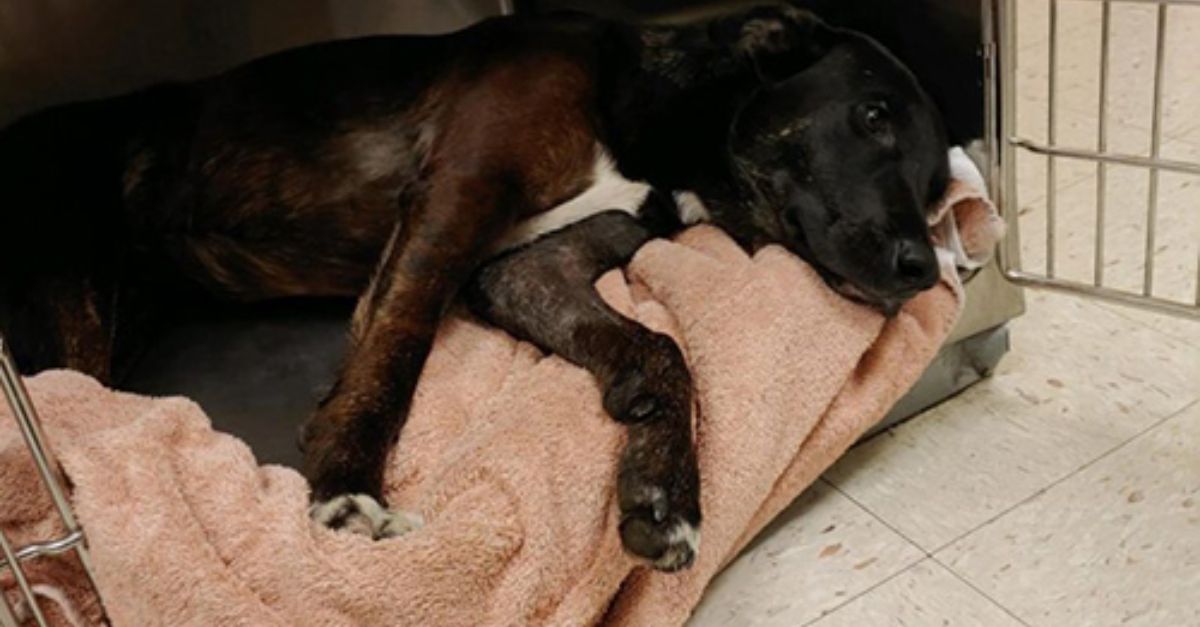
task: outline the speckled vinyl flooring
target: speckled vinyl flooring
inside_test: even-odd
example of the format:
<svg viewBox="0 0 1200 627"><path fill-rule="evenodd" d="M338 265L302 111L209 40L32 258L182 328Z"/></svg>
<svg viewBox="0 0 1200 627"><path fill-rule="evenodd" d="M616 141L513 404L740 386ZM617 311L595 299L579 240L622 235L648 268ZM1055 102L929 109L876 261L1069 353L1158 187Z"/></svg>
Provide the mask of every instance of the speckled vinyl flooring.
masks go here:
<svg viewBox="0 0 1200 627"><path fill-rule="evenodd" d="M853 449L798 500L714 582L691 625L942 626L1200 626L1200 324L1049 293L1028 292L1028 312L1011 324L1013 348L991 380ZM1022 254L1029 267L1039 270L1045 262L1047 195L1056 196L1058 269L1065 276L1091 280L1095 241L1096 166L1064 163L1049 182L1044 157L1019 162ZM1149 154L1156 8L1139 3L1114 3L1108 132L1110 149L1135 154ZM1057 141L1090 149L1096 147L1100 1L1059 0ZM1162 155L1197 162L1200 153L1200 7L1176 6L1167 13ZM1173 299L1195 294L1200 243L1200 177L1162 175L1154 270L1154 294ZM1116 287L1138 287L1143 273L1148 177L1145 172L1115 166L1107 171L1104 280ZM1020 0L1019 13L1019 133L1045 141L1048 0Z"/></svg>

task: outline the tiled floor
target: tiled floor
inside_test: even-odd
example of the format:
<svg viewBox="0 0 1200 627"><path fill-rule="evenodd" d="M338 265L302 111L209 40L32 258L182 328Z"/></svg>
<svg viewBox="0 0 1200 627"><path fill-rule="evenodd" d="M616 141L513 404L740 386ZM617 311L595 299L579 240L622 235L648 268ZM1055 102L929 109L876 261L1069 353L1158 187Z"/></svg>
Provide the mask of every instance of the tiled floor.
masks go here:
<svg viewBox="0 0 1200 627"><path fill-rule="evenodd" d="M1076 626L1091 625L1200 626L1200 324L1057 295L1030 292L1027 314L1012 324L1013 349L992 378L923 415L852 450L777 521L715 582L692 625L853 625ZM1115 3L1108 128L1110 149L1148 155L1154 42L1155 8L1131 3ZM1088 149L1096 146L1100 2L1063 0L1060 15L1058 141ZM1200 9L1172 8L1168 23L1163 155L1200 163ZM1195 297L1200 236L1200 177L1162 176L1155 260L1155 295L1172 298ZM1145 173L1111 167L1108 173L1104 276L1108 285L1137 289L1142 276L1148 178ZM1056 176L1058 270L1065 276L1091 281L1095 241L1096 167L1064 164ZM1046 139L1046 0L1021 0L1019 41L1022 58L1020 134ZM1022 252L1030 267L1040 269L1045 259L1046 168L1042 157L1020 163Z"/></svg>

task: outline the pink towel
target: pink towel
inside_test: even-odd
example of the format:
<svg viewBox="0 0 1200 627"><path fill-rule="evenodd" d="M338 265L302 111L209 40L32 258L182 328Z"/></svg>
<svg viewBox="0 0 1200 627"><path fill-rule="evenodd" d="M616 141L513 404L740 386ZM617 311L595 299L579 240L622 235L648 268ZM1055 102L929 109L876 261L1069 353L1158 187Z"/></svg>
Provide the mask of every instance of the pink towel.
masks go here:
<svg viewBox="0 0 1200 627"><path fill-rule="evenodd" d="M839 297L804 263L776 246L749 257L715 228L695 227L673 240L646 244L626 270L610 272L598 282L603 295L622 312L678 339L693 370L698 402L696 425L702 478L703 542L693 568L671 576L647 570L621 552L613 476L624 430L602 413L597 387L586 372L458 315L446 320L422 377L410 420L390 465L386 486L391 504L424 515L426 526L400 538L378 542L317 527L306 518L307 484L295 471L277 466L259 466L243 442L214 430L198 406L182 398L151 399L110 391L79 374L57 370L31 378L27 383L73 488L73 501L88 534L107 610L115 625L492 625L677 624L685 620L716 572L891 406L921 374L950 330L962 303L955 272L948 267L939 286L914 298L893 320ZM33 471L10 417L0 417L0 525L19 543L52 535L48 501L36 491ZM29 563L34 581L72 601L45 603L58 622L67 624L64 607L94 622L98 608L82 594L77 570L62 557ZM998 234L972 231L959 240L989 251ZM980 207L979 192L958 199L964 211ZM953 220L958 208L938 215Z"/></svg>

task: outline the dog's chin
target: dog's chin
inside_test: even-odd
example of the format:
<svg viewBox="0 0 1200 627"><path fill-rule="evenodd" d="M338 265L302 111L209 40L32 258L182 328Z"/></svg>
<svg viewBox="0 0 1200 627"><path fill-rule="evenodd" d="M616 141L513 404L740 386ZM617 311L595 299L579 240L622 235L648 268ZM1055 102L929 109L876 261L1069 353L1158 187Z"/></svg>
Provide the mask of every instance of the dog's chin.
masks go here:
<svg viewBox="0 0 1200 627"><path fill-rule="evenodd" d="M873 307L888 317L894 317L902 307L916 293L885 296L876 294L863 289L847 280L836 280L830 283L834 290L846 298Z"/></svg>
<svg viewBox="0 0 1200 627"><path fill-rule="evenodd" d="M807 241L801 232L799 237L794 238L792 244L792 250L814 268L825 282L835 291L844 297L859 303L875 308L888 317L894 316L908 300L915 296L916 292L891 295L883 295L867 288L863 288L844 278L816 259L808 245Z"/></svg>

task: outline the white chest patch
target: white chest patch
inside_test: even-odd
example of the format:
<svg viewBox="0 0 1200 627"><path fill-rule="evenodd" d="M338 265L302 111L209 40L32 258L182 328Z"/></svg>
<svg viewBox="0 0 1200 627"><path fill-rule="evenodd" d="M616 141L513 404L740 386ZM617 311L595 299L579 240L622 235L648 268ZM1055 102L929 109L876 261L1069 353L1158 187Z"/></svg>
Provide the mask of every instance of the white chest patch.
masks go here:
<svg viewBox="0 0 1200 627"><path fill-rule="evenodd" d="M635 216L651 190L651 186L643 182L630 181L621 176L611 158L602 147L597 146L591 185L578 195L550 210L518 224L497 245L497 250L506 250L529 242L543 235L560 229L599 213L611 210L620 210Z"/></svg>

